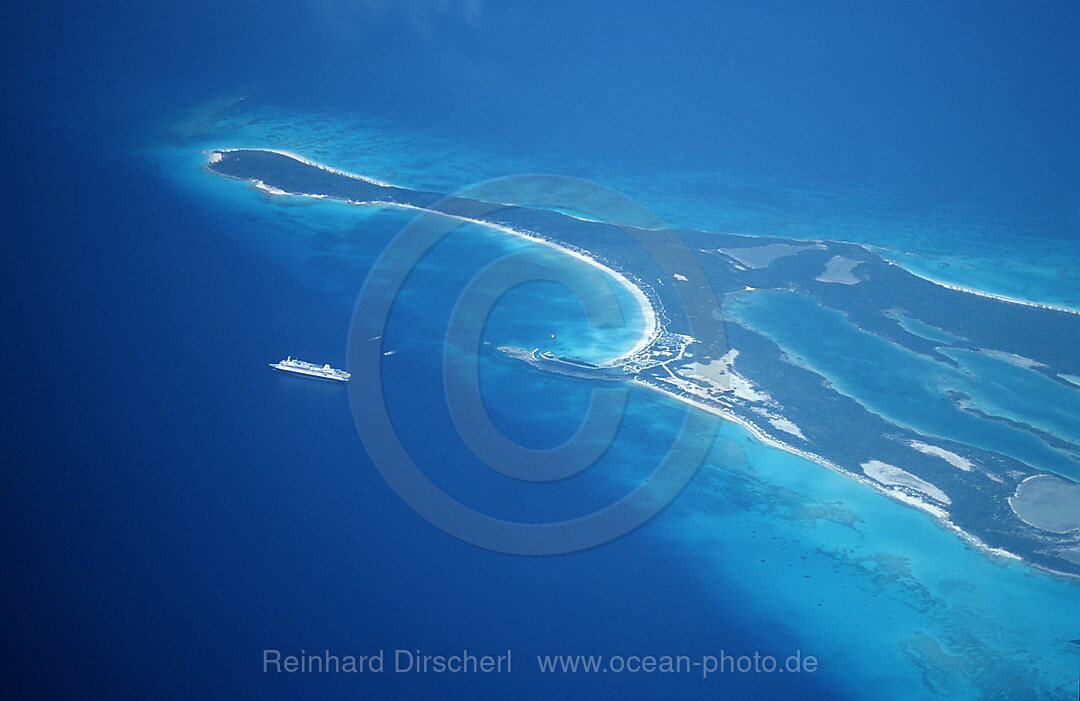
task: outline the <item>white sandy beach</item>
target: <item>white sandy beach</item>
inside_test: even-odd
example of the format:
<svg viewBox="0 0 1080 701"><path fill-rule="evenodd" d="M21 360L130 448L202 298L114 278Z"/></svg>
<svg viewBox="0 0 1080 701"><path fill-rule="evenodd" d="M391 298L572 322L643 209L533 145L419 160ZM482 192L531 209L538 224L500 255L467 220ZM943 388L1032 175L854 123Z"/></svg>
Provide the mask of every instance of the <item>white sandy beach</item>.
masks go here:
<svg viewBox="0 0 1080 701"><path fill-rule="evenodd" d="M557 250L596 268L613 278L631 294L640 309L644 322L642 331L634 345L629 350L599 365L612 366L633 355L648 346L660 332L658 315L651 302L641 289L621 273L578 251L555 243L534 232L523 231L502 225L458 215L453 215L411 205L386 201L376 201L369 204L415 210L480 226L525 239Z"/></svg>
<svg viewBox="0 0 1080 701"><path fill-rule="evenodd" d="M659 318L656 310L646 294L626 276L583 253L548 240L538 233L519 230L506 226L482 220L437 211L413 205L384 200L362 201L347 200L352 204L367 206L381 206L412 210L473 224L528 240L552 248L594 267L611 277L629 292L639 307L644 322L642 332L632 347L621 354L600 364L606 366L613 366L648 346L660 332ZM323 165L287 151L272 149L254 149L222 148L208 151L210 163L219 162L221 153L245 150L256 150L276 153L326 171L373 184L388 187L394 186L369 178ZM253 186L271 195L288 195L319 198L325 198L325 195L309 193L289 193L267 185L259 180L254 180Z"/></svg>
<svg viewBox="0 0 1080 701"><path fill-rule="evenodd" d="M220 154L215 160L215 154L243 151L259 151L273 153L291 158L307 165L342 176L376 185L387 187L397 187L388 183L382 182L375 179L325 165L309 159L290 151L271 148L218 148L207 151L210 155L210 163L220 162Z"/></svg>
<svg viewBox="0 0 1080 701"><path fill-rule="evenodd" d="M910 274L944 288L988 298L1008 303L1080 315L1080 310L1058 305L1036 302L962 286L937 280L912 270L901 263L890 259L881 253L881 249L875 249L888 264L902 268ZM873 249L877 247L867 247Z"/></svg>

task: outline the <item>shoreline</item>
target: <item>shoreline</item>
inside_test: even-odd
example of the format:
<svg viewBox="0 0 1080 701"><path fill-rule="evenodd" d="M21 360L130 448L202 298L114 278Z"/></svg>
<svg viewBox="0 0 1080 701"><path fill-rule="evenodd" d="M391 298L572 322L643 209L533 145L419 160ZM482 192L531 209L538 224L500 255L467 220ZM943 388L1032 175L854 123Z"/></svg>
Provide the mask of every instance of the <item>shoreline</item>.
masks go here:
<svg viewBox="0 0 1080 701"><path fill-rule="evenodd" d="M315 168L353 179L384 187L397 187L393 185L365 176L343 170L314 161L294 152L280 149L268 148L240 148L233 147L229 148L202 149L209 154L243 151L258 151L278 154L298 161ZM216 162L211 159L210 163Z"/></svg>
<svg viewBox="0 0 1080 701"><path fill-rule="evenodd" d="M1007 550L990 546L975 535L961 528L951 521L946 510L913 498L902 492L888 489L868 478L848 472L825 458L790 445L766 433L759 427L744 418L727 411L698 402L653 385L637 380L630 380L635 384L714 415L721 419L737 424L748 432L752 438L765 445L800 457L832 471L847 479L851 479L870 488L887 497L918 510L931 517L943 528L955 534L962 540L982 553L1006 560L1019 563L1043 573L1072 580L1080 580L1080 575L1057 570L1025 560L1022 556Z"/></svg>
<svg viewBox="0 0 1080 701"><path fill-rule="evenodd" d="M867 477L849 472L821 456L795 447L768 434L762 429L746 419L721 408L708 405L636 379L630 379L632 383L739 425L760 443L797 456L865 485L886 496L931 516L944 528L954 533L971 546L986 554L1020 563L1040 572L1080 581L1080 575L1060 571L1028 561L1015 553L988 545L976 536L962 529L950 520L947 511L912 497L901 491L889 489ZM508 226L408 204L382 200L362 201L342 199L340 201L359 206L380 206L414 210L473 224L550 247L592 266L612 277L632 295L642 311L645 327L635 344L628 350L600 364L606 366L614 365L647 347L661 334L658 311L643 290L626 276L584 253L552 241L535 232L518 230ZM287 195L320 199L336 199L320 194L287 192L267 185L261 180L224 175L210 170L214 154L245 150L262 151L279 154L320 169L354 179L385 187L395 186L317 163L291 152L274 149L221 148L204 150L212 159L202 167L215 175L251 183L253 187L274 196ZM915 272L883 255L880 247L858 244L878 254L886 263L900 267L909 273L936 285L957 291L1015 304L1080 315L1080 310L1032 302L934 280Z"/></svg>
<svg viewBox="0 0 1080 701"><path fill-rule="evenodd" d="M1020 305L1028 307L1066 313L1080 315L1080 310L1056 304L1042 303L960 285L931 278L925 274L915 271L899 262L891 259L887 253L888 249L877 246L871 246L864 244L860 244L877 254L887 263L901 268L906 272L921 279L944 288L960 292L988 298L1007 303Z"/></svg>
<svg viewBox="0 0 1080 701"><path fill-rule="evenodd" d="M653 342L660 332L659 315L646 294L624 274L609 267L582 252L556 243L535 232L522 231L500 224L406 204L377 200L369 202L349 202L355 204L387 206L415 210L472 224L521 238L552 248L594 267L613 278L629 292L641 310L645 327L635 343L630 349L597 365L606 366L614 365L640 351Z"/></svg>
<svg viewBox="0 0 1080 701"><path fill-rule="evenodd" d="M602 366L613 366L646 348L659 336L661 330L658 312L644 291L624 274L579 251L554 242L535 232L522 231L500 224L425 208L419 206L383 200L361 201L344 199L340 201L359 206L377 206L392 207L422 212L480 226L489 229L528 240L548 247L575 258L607 274L631 294L641 311L644 328L635 343L627 350L598 364ZM203 151L210 157L204 168L218 161L214 159L214 154L248 150L276 153L320 169L354 179L385 187L395 186L362 176L323 165L287 151L271 149L218 148ZM268 185L262 180L224 176L251 183L253 187L274 196L293 196L329 199L326 195L309 193L291 193Z"/></svg>

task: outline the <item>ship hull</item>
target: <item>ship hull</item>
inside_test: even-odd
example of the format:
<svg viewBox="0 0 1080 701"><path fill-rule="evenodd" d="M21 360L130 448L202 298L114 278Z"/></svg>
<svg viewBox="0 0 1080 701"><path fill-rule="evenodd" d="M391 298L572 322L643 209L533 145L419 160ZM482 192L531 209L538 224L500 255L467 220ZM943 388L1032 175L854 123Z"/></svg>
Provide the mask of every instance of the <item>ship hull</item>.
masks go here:
<svg viewBox="0 0 1080 701"><path fill-rule="evenodd" d="M346 382L349 377L348 373L343 376L336 374L325 372L319 369L312 370L293 366L284 365L280 363L270 363L270 367L274 368L280 371L311 377L317 379L321 379L336 382Z"/></svg>

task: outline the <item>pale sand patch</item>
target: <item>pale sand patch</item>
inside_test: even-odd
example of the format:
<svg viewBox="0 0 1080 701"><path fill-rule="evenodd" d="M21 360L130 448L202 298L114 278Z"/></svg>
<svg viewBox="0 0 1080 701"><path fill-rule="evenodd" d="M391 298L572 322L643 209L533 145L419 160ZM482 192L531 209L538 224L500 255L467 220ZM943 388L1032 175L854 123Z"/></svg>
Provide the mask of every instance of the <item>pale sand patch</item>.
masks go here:
<svg viewBox="0 0 1080 701"><path fill-rule="evenodd" d="M840 256L833 256L826 264L825 271L814 279L820 282L852 285L860 282L861 280L853 274L853 270L863 262Z"/></svg>
<svg viewBox="0 0 1080 701"><path fill-rule="evenodd" d="M730 390L733 396L753 403L763 403L771 401L771 396L757 388L753 382L734 371L733 365L738 355L738 350L731 348L723 356L707 363L699 363L695 365L686 365L675 368L681 372L690 375L695 379L706 381L714 386Z"/></svg>
<svg viewBox="0 0 1080 701"><path fill-rule="evenodd" d="M945 449L915 440L910 440L909 446L922 453L938 457L961 470L968 472L973 471L975 466L970 460Z"/></svg>
<svg viewBox="0 0 1080 701"><path fill-rule="evenodd" d="M870 477L885 485L906 487L922 493L944 504L951 504L950 498L941 490L934 485L898 467L876 460L871 460L861 465L865 474Z"/></svg>
<svg viewBox="0 0 1080 701"><path fill-rule="evenodd" d="M774 243L759 246L744 248L729 248L717 249L717 251L734 259L748 267L758 269L767 267L777 259L793 255L805 250L817 250L826 248L820 244L802 245L803 246L778 243Z"/></svg>
<svg viewBox="0 0 1080 701"><path fill-rule="evenodd" d="M808 440L800 429L795 423L784 417L772 416L768 418L769 423L776 428L808 442Z"/></svg>
<svg viewBox="0 0 1080 701"><path fill-rule="evenodd" d="M1013 511L1022 521L1036 528L1056 533L1065 533L1080 529L1080 484L1053 475L1043 474L1029 477L1019 484L1015 493L1008 501Z"/></svg>
<svg viewBox="0 0 1080 701"><path fill-rule="evenodd" d="M792 421L786 417L768 410L762 407L752 407L751 410L762 416L775 428L791 435L799 438L804 441L809 441L798 426Z"/></svg>
<svg viewBox="0 0 1080 701"><path fill-rule="evenodd" d="M728 378L729 385L734 395L738 398L753 402L767 402L772 398L768 394L757 390L752 382L735 372L731 371Z"/></svg>

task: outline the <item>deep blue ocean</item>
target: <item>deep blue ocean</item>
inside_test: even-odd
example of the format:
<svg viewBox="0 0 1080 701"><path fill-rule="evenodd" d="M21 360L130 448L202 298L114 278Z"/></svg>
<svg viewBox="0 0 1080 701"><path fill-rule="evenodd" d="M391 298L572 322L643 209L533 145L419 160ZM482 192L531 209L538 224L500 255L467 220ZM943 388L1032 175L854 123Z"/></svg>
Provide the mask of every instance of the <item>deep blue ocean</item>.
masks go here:
<svg viewBox="0 0 1080 701"><path fill-rule="evenodd" d="M640 529L596 549L545 558L487 552L449 536L414 513L385 482L364 450L344 387L275 373L266 366L288 354L342 367L356 298L379 253L413 217L406 212L267 194L201 170L207 148L278 148L397 185L446 193L494 177L542 172L588 179L627 194L676 227L865 242L914 272L949 284L1080 309L1080 9L1074 4L688 4L675 9L617 4L309 1L281 9L240 2L91 6L44 2L7 15L2 45L5 117L3 326L5 330L3 507L4 605L0 693L6 698L1073 698L1079 683L1080 585L973 548L925 514L717 420L710 457L676 501ZM450 236L408 281L385 333L384 385L400 437L444 491L502 518L562 519L614 500L662 459L686 409L645 389L632 390L618 437L595 470L538 492L486 475L456 434L441 391L443 331L457 291L482 265L513 252L574 270L543 247L475 227ZM857 356L931 376L918 357L876 346L826 312L763 297L738 313L851 394L892 418L1022 459L1055 461L1006 432L983 433L943 407L904 416L925 389L860 386ZM509 363L486 347L479 370L493 424L529 447L555 446L572 434L588 406L591 384ZM600 359L632 344L639 319L597 335L567 290L535 283L505 297L484 330L493 345L547 345ZM512 674L266 674L262 652L364 654L401 649L437 654L514 652ZM795 674L540 673L537 655L754 655L815 655L818 671ZM1076 439L1078 392L1034 386L1025 405L994 382L979 387L964 370L1022 385L1015 365L961 357L953 381L979 400ZM833 345L806 343L808 330L833 329Z"/></svg>

